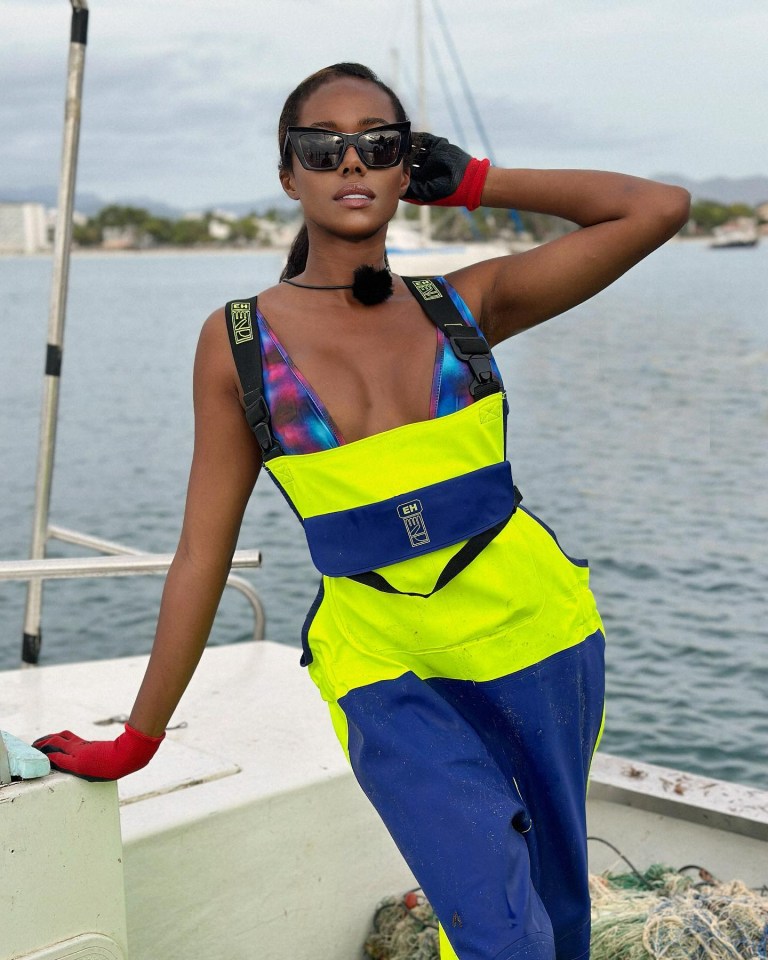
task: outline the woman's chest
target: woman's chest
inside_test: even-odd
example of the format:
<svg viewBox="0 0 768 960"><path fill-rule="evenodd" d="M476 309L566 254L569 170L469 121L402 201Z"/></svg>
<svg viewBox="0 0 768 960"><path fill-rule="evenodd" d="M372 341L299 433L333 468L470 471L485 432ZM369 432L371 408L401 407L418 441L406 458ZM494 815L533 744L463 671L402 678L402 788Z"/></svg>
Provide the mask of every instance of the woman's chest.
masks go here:
<svg viewBox="0 0 768 960"><path fill-rule="evenodd" d="M422 316L416 324L393 323L361 329L329 325L322 329L317 327L276 331L282 350L282 359L289 365L343 440L349 442L406 424L429 419L439 343L436 329Z"/></svg>

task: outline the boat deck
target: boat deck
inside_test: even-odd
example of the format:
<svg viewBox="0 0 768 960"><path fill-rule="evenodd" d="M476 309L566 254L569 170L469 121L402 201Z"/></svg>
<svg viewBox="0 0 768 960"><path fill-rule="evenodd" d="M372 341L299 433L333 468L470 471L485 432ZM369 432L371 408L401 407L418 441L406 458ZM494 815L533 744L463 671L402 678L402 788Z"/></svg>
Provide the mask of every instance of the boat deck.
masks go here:
<svg viewBox="0 0 768 960"><path fill-rule="evenodd" d="M254 939L260 944L259 957L357 958L378 899L414 886L413 878L355 781L334 736L325 706L298 662L299 650L269 641L208 648L155 761L119 783L130 960L218 955L224 942L229 958L252 957ZM588 806L590 834L611 842L641 870L658 861L677 867L697 862L721 879L738 878L755 887L768 881L768 793L605 755L596 756ZM68 728L91 740L119 734L120 723L102 724L129 711L147 660L143 657L4 672L0 676L3 704L0 726L28 742L46 732ZM19 796L73 781L59 773L47 778L2 788ZM626 867L607 846L591 842L592 870ZM84 793L114 788L76 782Z"/></svg>

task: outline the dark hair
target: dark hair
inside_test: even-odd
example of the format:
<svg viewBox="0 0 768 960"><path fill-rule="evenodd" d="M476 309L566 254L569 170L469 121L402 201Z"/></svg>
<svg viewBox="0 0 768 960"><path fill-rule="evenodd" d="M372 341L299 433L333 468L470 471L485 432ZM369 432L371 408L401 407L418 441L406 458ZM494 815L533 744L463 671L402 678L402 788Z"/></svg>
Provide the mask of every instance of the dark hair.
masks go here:
<svg viewBox="0 0 768 960"><path fill-rule="evenodd" d="M407 115L400 100L391 88L387 85L371 70L362 64L343 62L326 67L314 73L301 82L291 93L286 100L280 116L278 128L278 148L280 153L279 170L284 171L290 169L292 154L291 144L284 150L288 127L297 125L300 112L305 101L314 91L332 80L348 77L359 78L375 85L389 96L394 108L396 121L407 121ZM301 273L305 268L309 245L306 225L302 225L289 251L287 262L279 279L289 279Z"/></svg>

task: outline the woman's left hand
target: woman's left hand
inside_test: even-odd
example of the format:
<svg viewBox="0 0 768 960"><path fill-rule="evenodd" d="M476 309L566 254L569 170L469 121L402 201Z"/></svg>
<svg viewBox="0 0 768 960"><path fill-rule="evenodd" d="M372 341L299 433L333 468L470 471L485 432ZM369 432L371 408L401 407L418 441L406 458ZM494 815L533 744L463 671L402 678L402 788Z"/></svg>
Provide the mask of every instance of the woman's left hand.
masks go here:
<svg viewBox="0 0 768 960"><path fill-rule="evenodd" d="M413 134L411 154L411 181L403 199L408 202L421 205L464 206L473 211L479 206L490 162L486 159L478 160L444 138L423 132Z"/></svg>

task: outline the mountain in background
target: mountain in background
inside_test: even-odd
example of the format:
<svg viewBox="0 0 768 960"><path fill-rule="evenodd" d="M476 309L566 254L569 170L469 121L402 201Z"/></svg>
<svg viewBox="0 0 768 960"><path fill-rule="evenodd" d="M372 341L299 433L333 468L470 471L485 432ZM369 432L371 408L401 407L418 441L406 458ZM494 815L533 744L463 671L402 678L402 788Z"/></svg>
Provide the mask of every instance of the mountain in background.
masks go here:
<svg viewBox="0 0 768 960"><path fill-rule="evenodd" d="M768 202L768 177L759 175L739 178L718 177L701 180L695 180L678 173L660 173L654 175L653 179L683 187L691 193L694 200L711 200L724 204L745 203L752 206Z"/></svg>
<svg viewBox="0 0 768 960"><path fill-rule="evenodd" d="M147 210L154 216L175 220L181 218L188 210L193 209L202 213L208 210L221 210L229 212L239 217L246 216L252 212L263 213L271 209L289 210L293 209L293 202L282 193L269 197L247 202L229 202L213 203L203 206L179 208L146 196L123 197L106 200L95 194L77 190L75 198L75 211L89 217L95 216L100 210L109 205L130 206ZM58 189L53 185L41 185L27 188L0 188L0 202L29 202L40 203L49 208L57 207Z"/></svg>
<svg viewBox="0 0 768 960"><path fill-rule="evenodd" d="M295 209L293 202L281 193L245 202L219 202L182 209L146 196L124 197L106 200L92 193L76 191L75 210L87 216L93 216L106 206L112 204L142 208L156 216L173 220L181 218L188 209L203 212L210 210L223 210L240 217L255 212L261 215L272 208L287 212ZM660 173L654 175L654 179L681 186L690 191L695 200L711 200L728 205L741 202L754 206L768 201L768 176L758 175L740 178L718 177L701 180L696 180L679 173ZM49 207L55 207L57 203L57 188L51 184L27 188L0 188L0 202L37 202Z"/></svg>

